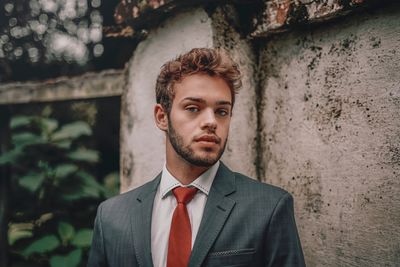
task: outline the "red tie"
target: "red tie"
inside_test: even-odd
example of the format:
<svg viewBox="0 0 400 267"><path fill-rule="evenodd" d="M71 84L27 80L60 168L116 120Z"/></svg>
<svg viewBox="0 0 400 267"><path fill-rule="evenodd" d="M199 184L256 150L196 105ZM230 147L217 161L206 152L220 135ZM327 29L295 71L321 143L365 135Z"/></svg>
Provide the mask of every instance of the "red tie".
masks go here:
<svg viewBox="0 0 400 267"><path fill-rule="evenodd" d="M170 231L168 247L167 267L187 267L189 260L191 252L191 226L186 205L188 203L192 200L197 191L197 188L192 188L178 187L172 190L174 194L178 204L174 211Z"/></svg>

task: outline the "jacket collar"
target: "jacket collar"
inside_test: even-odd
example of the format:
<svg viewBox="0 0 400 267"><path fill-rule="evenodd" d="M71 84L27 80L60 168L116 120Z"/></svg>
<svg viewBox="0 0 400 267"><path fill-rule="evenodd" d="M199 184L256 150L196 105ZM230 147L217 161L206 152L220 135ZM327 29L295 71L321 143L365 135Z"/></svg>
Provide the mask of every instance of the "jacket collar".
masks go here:
<svg viewBox="0 0 400 267"><path fill-rule="evenodd" d="M188 185L182 185L168 170L165 163L162 173L161 180L159 185L160 195L160 199L165 197L176 187L181 186L188 187L192 186L197 188L205 194L208 195L212 185L214 179L219 168L220 162L218 161L206 171L196 178L193 182Z"/></svg>
<svg viewBox="0 0 400 267"><path fill-rule="evenodd" d="M194 244L189 262L189 267L200 267L208 254L217 237L222 229L232 210L235 205L235 201L228 196L236 191L235 175L222 162L221 164L215 178L209 194L198 233Z"/></svg>
<svg viewBox="0 0 400 267"><path fill-rule="evenodd" d="M139 265L144 267L153 266L151 251L151 221L154 198L161 178L161 172L156 178L142 187L141 191L137 197L133 206L131 218L131 226L133 234L133 238L134 248L137 260Z"/></svg>

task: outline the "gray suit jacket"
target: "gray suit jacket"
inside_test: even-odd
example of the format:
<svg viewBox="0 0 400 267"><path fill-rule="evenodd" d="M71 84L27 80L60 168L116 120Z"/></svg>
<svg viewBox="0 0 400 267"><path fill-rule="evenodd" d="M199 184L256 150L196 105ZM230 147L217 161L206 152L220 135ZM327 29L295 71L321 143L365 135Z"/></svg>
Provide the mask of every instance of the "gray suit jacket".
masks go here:
<svg viewBox="0 0 400 267"><path fill-rule="evenodd" d="M198 233L193 248L188 267L217 267L228 266L232 267L247 266L251 267L262 266L305 266L302 250L295 222L293 211L293 200L290 194L279 188L255 181L241 174L233 172L221 163L209 194ZM154 180L136 189L105 201L99 206L95 223L93 240L88 263L88 267L152 267L151 244L151 220L153 200L162 175L158 175Z"/></svg>

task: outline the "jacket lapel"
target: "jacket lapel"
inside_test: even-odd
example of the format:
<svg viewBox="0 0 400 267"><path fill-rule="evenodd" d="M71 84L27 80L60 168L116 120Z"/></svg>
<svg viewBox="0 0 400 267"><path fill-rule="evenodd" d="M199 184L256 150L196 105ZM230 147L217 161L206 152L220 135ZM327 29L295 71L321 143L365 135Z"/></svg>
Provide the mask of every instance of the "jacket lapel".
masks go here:
<svg viewBox="0 0 400 267"><path fill-rule="evenodd" d="M236 190L235 177L233 173L221 162L221 163L208 196L199 230L193 247L189 263L189 267L199 267L203 262L217 237L224 225L236 202L227 196Z"/></svg>
<svg viewBox="0 0 400 267"><path fill-rule="evenodd" d="M141 192L135 201L136 201L134 210L132 213L131 225L133 234L134 248L139 265L145 267L152 267L153 265L151 251L151 221L153 205L155 194L161 178L161 173L155 179L148 184L143 187Z"/></svg>

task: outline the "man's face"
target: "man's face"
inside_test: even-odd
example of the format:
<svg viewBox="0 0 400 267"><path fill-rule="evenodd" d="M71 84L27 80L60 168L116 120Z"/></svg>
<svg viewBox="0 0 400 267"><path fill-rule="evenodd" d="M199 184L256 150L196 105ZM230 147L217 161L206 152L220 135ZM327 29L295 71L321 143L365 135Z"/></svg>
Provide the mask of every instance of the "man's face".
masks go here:
<svg viewBox="0 0 400 267"><path fill-rule="evenodd" d="M175 95L168 118L167 142L169 142L175 151L171 154L181 158L193 165L207 167L212 165L218 161L224 151L228 135L230 123L232 107L232 98L230 89L224 80L218 77L213 77L203 74L196 74L184 78L180 83L175 84Z"/></svg>

